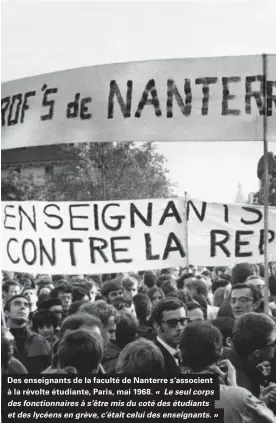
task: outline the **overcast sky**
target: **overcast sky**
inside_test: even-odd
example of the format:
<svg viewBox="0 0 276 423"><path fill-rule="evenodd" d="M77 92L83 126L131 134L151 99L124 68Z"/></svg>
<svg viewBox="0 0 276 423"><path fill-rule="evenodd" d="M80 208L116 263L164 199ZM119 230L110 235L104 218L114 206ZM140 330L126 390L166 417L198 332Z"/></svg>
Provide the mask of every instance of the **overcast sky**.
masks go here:
<svg viewBox="0 0 276 423"><path fill-rule="evenodd" d="M143 60L195 57L275 53L276 1L225 1L197 1L170 3L150 2L106 3L89 1L83 2L54 1L18 2L7 0L2 3L2 55L1 78L2 82L38 74L91 65ZM188 191L190 195L204 200L222 202L234 202L237 190L237 186L240 181L245 195L258 189L258 182L256 174L257 163L263 152L262 143L253 141L244 143L235 142L213 143L158 143L158 148L167 158L171 179L178 184L178 195ZM269 150L276 153L276 143L270 143Z"/></svg>

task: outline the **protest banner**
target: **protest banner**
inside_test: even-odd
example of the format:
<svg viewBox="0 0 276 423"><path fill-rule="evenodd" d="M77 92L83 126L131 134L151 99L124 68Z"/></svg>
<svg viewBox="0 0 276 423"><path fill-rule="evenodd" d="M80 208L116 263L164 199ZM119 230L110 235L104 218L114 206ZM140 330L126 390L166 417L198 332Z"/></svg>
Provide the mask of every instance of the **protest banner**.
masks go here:
<svg viewBox="0 0 276 423"><path fill-rule="evenodd" d="M267 141L276 141L276 119L275 115L276 105L276 55L268 55L267 58L267 97ZM269 118L274 115L274 118Z"/></svg>
<svg viewBox="0 0 276 423"><path fill-rule="evenodd" d="M148 61L87 67L51 73L2 83L2 149L79 142L148 141L248 141L263 139L263 117L264 112L262 56L244 56ZM268 129L267 140L275 140L275 86L276 82L275 67L275 56L268 56L269 77L267 81Z"/></svg>
<svg viewBox="0 0 276 423"><path fill-rule="evenodd" d="M231 205L205 202L191 199L186 202L187 206L186 211L184 197L175 199L163 199L108 202L2 202L2 263L5 270L25 272L81 274L86 273L108 273L147 270L186 265L188 257L190 264L205 266L231 266L240 262L261 263L264 257L263 207L252 205ZM276 209L270 207L269 215L268 261L276 261ZM184 224L188 218L188 225Z"/></svg>
<svg viewBox="0 0 276 423"><path fill-rule="evenodd" d="M222 204L205 202L192 199L188 201L187 208L188 230L188 239L189 261L191 264L209 266L233 266L237 263L241 262L260 263L264 262L264 207L254 205ZM276 208L269 207L268 254L268 261L276 261Z"/></svg>
<svg viewBox="0 0 276 423"><path fill-rule="evenodd" d="M185 231L185 207L183 198L171 199L140 200L126 201L100 202L2 202L2 265L5 270L36 273L67 274L88 274L124 272L186 265L186 247L187 243Z"/></svg>

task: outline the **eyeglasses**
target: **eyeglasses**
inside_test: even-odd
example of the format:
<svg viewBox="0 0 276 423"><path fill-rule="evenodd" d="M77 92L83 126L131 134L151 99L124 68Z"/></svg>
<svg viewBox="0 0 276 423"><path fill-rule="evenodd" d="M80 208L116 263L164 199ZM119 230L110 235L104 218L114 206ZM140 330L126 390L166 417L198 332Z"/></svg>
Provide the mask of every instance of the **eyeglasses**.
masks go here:
<svg viewBox="0 0 276 423"><path fill-rule="evenodd" d="M176 328L179 322L180 324L180 325L184 327L189 321L189 318L182 318L178 319L169 319L165 321L162 321L162 323L166 323L167 324L169 328Z"/></svg>
<svg viewBox="0 0 276 423"><path fill-rule="evenodd" d="M230 300L230 304L233 305L234 305L239 302L242 305L246 305L251 302L253 302L255 301L251 298L245 297L242 297L238 298L231 298Z"/></svg>

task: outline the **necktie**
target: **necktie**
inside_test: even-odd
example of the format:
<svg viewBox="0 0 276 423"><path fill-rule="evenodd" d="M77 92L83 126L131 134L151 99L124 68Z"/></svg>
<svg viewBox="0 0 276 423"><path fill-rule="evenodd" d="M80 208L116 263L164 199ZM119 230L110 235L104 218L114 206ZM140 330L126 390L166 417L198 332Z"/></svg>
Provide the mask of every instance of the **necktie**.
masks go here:
<svg viewBox="0 0 276 423"><path fill-rule="evenodd" d="M174 357L176 360L179 366L181 365L181 356L179 351L177 351L174 355Z"/></svg>

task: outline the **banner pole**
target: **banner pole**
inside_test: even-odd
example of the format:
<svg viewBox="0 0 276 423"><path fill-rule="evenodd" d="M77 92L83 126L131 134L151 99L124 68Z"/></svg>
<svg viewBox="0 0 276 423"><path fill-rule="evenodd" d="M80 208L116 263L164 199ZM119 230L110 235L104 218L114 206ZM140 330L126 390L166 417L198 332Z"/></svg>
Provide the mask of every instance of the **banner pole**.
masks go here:
<svg viewBox="0 0 276 423"><path fill-rule="evenodd" d="M265 283L267 288L264 293L265 308L264 312L268 314L269 310L269 300L268 296L269 288L269 283L268 260L268 209L269 205L268 198L268 152L267 129L267 91L266 87L267 75L267 55L263 53L262 57L263 61L263 99L264 103L263 126L263 136L264 158L264 271Z"/></svg>
<svg viewBox="0 0 276 423"><path fill-rule="evenodd" d="M186 213L185 217L185 221L186 239L186 254L187 254L186 259L187 265L185 266L189 267L189 254L188 237L188 218L187 214L188 200L188 195L186 191L185 190L184 199L184 205Z"/></svg>

